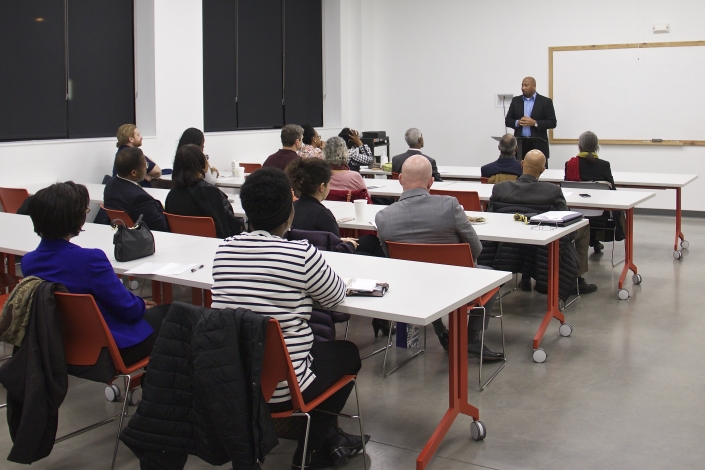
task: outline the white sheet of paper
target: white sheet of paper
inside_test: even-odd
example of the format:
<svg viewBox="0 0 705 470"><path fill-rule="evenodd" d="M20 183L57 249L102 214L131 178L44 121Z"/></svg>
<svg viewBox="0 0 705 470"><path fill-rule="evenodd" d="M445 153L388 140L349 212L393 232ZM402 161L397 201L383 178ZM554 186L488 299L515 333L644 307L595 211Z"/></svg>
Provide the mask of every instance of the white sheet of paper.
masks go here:
<svg viewBox="0 0 705 470"><path fill-rule="evenodd" d="M181 274L197 266L197 264L164 263L159 263L147 262L125 272L125 274L145 275L152 274L175 275Z"/></svg>
<svg viewBox="0 0 705 470"><path fill-rule="evenodd" d="M344 280L348 289L357 291L366 292L372 292L375 288L377 284L377 280L359 279L350 280L349 278Z"/></svg>

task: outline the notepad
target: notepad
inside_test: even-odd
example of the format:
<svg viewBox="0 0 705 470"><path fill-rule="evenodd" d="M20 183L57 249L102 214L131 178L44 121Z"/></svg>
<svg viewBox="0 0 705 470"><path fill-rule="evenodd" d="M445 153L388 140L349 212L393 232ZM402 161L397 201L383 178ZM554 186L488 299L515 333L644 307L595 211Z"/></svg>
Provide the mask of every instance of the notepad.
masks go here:
<svg viewBox="0 0 705 470"><path fill-rule="evenodd" d="M128 275L132 274L139 275L176 275L181 274L197 266L197 264L163 263L146 262L124 273Z"/></svg>
<svg viewBox="0 0 705 470"><path fill-rule="evenodd" d="M568 222L572 221L576 219L582 218L583 214L579 212L571 211L549 211L544 213L536 215L531 218L529 222L534 224L539 223L559 224Z"/></svg>

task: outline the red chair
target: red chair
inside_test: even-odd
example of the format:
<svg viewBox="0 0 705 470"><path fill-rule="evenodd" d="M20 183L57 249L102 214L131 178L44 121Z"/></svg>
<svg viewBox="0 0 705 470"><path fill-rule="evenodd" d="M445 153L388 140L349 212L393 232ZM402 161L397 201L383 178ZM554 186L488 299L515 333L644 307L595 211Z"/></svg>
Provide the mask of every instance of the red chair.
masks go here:
<svg viewBox="0 0 705 470"><path fill-rule="evenodd" d="M244 173L247 174L253 173L255 171L261 168L262 168L262 164L258 163L240 163L240 166L244 168Z"/></svg>
<svg viewBox="0 0 705 470"><path fill-rule="evenodd" d="M91 294L79 294L55 293L55 298L61 315L62 331L66 361L67 365L84 366L90 366L97 363L102 348L107 348L112 359L117 374L106 389L106 398L113 394L115 400L119 399L119 389L112 383L122 376L125 386L125 394L121 413L88 427L59 438L55 442L60 442L76 435L120 418L117 435L119 437L128 403L135 405L141 396L141 392L134 388L139 384L145 368L150 360L148 356L137 363L129 366L125 365L114 340ZM116 437L111 469L114 468L120 438Z"/></svg>
<svg viewBox="0 0 705 470"><path fill-rule="evenodd" d="M480 178L481 184L489 184L489 177L482 177Z"/></svg>
<svg viewBox="0 0 705 470"><path fill-rule="evenodd" d="M22 278L15 275L15 256L10 254L0 253L0 291L4 291L11 292L14 287L19 283ZM0 188L0 202L5 212L15 214L29 196L28 190L21 188Z"/></svg>
<svg viewBox="0 0 705 470"><path fill-rule="evenodd" d="M386 241L391 258L422 262L474 268L474 262L469 244L465 243L451 244L416 244ZM488 315L500 319L502 342L502 353L504 357L502 364L486 382L482 384L482 370L484 343L484 327L481 336L481 347L479 375L479 384L482 391L506 365L505 344L503 324L501 296L499 296L500 315ZM499 293L501 287L497 287L478 298L468 305L468 314L478 316L480 315L471 313L474 308L482 308L483 325L488 314L484 307L486 303Z"/></svg>
<svg viewBox="0 0 705 470"><path fill-rule="evenodd" d="M349 190L339 190L331 189L325 200L350 202L361 199L367 199L369 205L373 203L367 189L361 189L353 191Z"/></svg>
<svg viewBox="0 0 705 470"><path fill-rule="evenodd" d="M133 227L134 223L130 216L124 211L116 209L110 209L106 208L102 203L100 206L107 213L111 223L115 223L116 219L122 221L125 225L129 227Z"/></svg>
<svg viewBox="0 0 705 470"><path fill-rule="evenodd" d="M209 217L183 216L164 212L172 233L212 238L218 238L213 219ZM192 288L192 301L193 305L210 307L212 300L210 289L205 291L197 288Z"/></svg>
<svg viewBox="0 0 705 470"><path fill-rule="evenodd" d="M396 180L400 179L399 178L399 173L397 172L392 172L391 175L391 179Z"/></svg>
<svg viewBox="0 0 705 470"><path fill-rule="evenodd" d="M28 190L21 188L0 188L0 202L5 212L15 214L24 202L29 196Z"/></svg>
<svg viewBox="0 0 705 470"><path fill-rule="evenodd" d="M328 398L351 382L354 384L357 404L357 415L337 414L339 416L358 420L363 444L363 460L366 470L367 466L365 458L366 452L362 420L360 415L359 396L356 384L356 375L348 375L344 376L322 394L308 403L304 402L298 382L279 323L274 319L270 318L267 328L265 350L260 380L261 388L265 401L270 400L279 382L287 381L291 398L292 406L291 410L271 414L272 418L286 418L294 416L305 416L307 421L301 469L304 470L310 423L310 412Z"/></svg>
<svg viewBox="0 0 705 470"><path fill-rule="evenodd" d="M451 196L456 198L465 211L475 211L479 212L483 210L481 205L478 193L474 191L454 191L431 188L430 194L435 195Z"/></svg>

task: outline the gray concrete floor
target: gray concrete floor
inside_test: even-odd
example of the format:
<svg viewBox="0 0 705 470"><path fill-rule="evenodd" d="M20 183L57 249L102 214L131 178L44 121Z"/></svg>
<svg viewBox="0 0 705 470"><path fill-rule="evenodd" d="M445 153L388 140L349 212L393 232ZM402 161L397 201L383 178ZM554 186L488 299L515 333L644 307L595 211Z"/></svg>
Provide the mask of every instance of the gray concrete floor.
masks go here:
<svg viewBox="0 0 705 470"><path fill-rule="evenodd" d="M630 276L626 284L633 296L627 301L618 301L616 285L623 265L612 268L608 244L603 255L591 255L588 280L599 285L599 292L583 297L564 313L574 329L571 338L560 337L556 320L549 327L542 346L550 356L544 364L533 363L531 341L545 310L546 296L518 291L504 298L508 366L484 392L477 389L477 360L470 359L470 402L480 408L481 418L487 429L487 440L478 443L470 440L470 418L462 416L454 423L428 469L620 469L705 468L705 405L702 400L705 383L703 368L705 325L702 267L705 263L705 228L701 219L685 219L683 229L692 247L679 262L672 258L674 219L669 217L637 216L635 222L635 261L644 283L633 287ZM413 469L417 455L447 409L447 358L429 327L429 351L384 380L381 373L382 355L365 360L359 380L365 431L373 436L367 448L370 469ZM45 469L109 468L116 426L112 424L56 445L52 454L31 468ZM117 412L117 405L105 402L102 385L74 379L60 413L60 435ZM383 339L374 340L368 319L357 318L352 320L350 337L365 354L383 343ZM282 440L266 461L263 469L288 469L296 443ZM117 469L138 469L138 462L126 447L119 447ZM0 424L0 459L4 459L12 446L6 426ZM497 320L491 322L487 336L494 350L499 340ZM363 469L362 457L357 457L339 468ZM196 458L190 458L186 468L198 469L211 467ZM7 470L25 468L2 460L0 467ZM347 430L354 433L355 422L342 423ZM402 358L407 351L395 351L391 360ZM623 255L623 245L619 243L616 252Z"/></svg>

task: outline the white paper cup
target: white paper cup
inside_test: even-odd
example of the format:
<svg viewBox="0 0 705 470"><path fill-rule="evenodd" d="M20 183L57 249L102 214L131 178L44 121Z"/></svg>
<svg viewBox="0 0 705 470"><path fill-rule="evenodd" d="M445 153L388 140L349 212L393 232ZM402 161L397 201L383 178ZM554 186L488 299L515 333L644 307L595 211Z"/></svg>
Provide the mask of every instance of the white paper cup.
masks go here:
<svg viewBox="0 0 705 470"><path fill-rule="evenodd" d="M245 174L244 169L243 167L237 167L233 169L233 176L237 178L241 178L244 177Z"/></svg>
<svg viewBox="0 0 705 470"><path fill-rule="evenodd" d="M367 203L367 199L359 199L354 201L355 212L356 220L358 221L362 221L364 220Z"/></svg>

